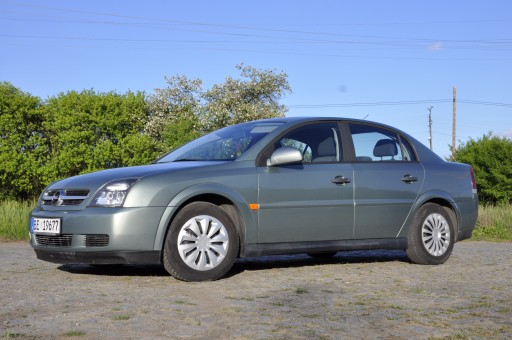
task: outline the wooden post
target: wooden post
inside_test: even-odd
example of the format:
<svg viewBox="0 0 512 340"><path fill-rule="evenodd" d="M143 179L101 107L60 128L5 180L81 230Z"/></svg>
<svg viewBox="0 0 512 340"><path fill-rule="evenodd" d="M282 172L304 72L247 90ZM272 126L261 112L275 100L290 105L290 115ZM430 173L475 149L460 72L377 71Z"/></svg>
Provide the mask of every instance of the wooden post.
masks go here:
<svg viewBox="0 0 512 340"><path fill-rule="evenodd" d="M453 90L453 117L452 136L452 158L451 156L452 161L455 161L456 157L456 88L454 85Z"/></svg>
<svg viewBox="0 0 512 340"><path fill-rule="evenodd" d="M432 130L432 112L433 106L429 106L431 107L427 108L429 111L429 136L430 146L430 150L433 150Z"/></svg>

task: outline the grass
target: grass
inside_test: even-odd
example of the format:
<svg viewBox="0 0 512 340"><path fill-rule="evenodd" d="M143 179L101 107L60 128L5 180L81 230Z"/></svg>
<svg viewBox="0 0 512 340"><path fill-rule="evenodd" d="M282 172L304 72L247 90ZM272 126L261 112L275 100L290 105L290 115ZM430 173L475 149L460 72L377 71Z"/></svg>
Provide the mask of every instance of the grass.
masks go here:
<svg viewBox="0 0 512 340"><path fill-rule="evenodd" d="M2 337L5 339L37 339L37 337L36 336L20 333L12 333L8 330L6 330L5 335Z"/></svg>
<svg viewBox="0 0 512 340"><path fill-rule="evenodd" d="M117 315L113 317L113 320L122 321L128 320L130 319L130 315L120 314L122 315Z"/></svg>
<svg viewBox="0 0 512 340"><path fill-rule="evenodd" d="M477 226L473 233L471 240L498 241L512 241L512 205L507 205L503 206L480 206ZM28 217L30 212L36 204L36 201L19 202L8 200L0 201L0 241L13 241L28 240Z"/></svg>
<svg viewBox="0 0 512 340"><path fill-rule="evenodd" d="M69 331L63 334L61 334L65 337L77 337L86 335L87 334L83 331L79 330L71 330L73 331Z"/></svg>
<svg viewBox="0 0 512 340"><path fill-rule="evenodd" d="M507 205L503 206L479 206L479 215L476 229L474 230L472 239L475 240L498 241L508 241L512 240L512 205Z"/></svg>
<svg viewBox="0 0 512 340"><path fill-rule="evenodd" d="M10 200L0 201L0 240L15 241L24 240L28 240L28 219L30 211L35 207L36 203L35 201L18 202Z"/></svg>
<svg viewBox="0 0 512 340"><path fill-rule="evenodd" d="M305 294L309 293L309 290L305 288L299 287L295 290L296 295L297 294Z"/></svg>

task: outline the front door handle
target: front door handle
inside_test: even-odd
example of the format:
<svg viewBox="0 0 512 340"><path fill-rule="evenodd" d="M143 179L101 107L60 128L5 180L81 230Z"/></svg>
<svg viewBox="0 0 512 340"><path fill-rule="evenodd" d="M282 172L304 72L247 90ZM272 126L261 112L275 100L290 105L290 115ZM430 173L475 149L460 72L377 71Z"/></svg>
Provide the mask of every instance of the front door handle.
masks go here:
<svg viewBox="0 0 512 340"><path fill-rule="evenodd" d="M404 182L409 184L414 182L418 181L418 178L414 176L408 174L404 176L401 180Z"/></svg>
<svg viewBox="0 0 512 340"><path fill-rule="evenodd" d="M343 176L336 176L335 178L331 180L331 182L337 185L342 185L346 184L351 183L351 179Z"/></svg>

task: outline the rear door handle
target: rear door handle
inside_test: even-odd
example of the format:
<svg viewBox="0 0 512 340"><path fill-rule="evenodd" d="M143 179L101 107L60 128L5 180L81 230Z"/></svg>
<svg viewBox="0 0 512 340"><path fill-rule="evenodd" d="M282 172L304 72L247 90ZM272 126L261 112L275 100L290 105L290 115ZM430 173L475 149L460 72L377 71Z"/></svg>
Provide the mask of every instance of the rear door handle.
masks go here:
<svg viewBox="0 0 512 340"><path fill-rule="evenodd" d="M336 176L335 178L331 180L331 182L338 185L342 185L351 183L351 179L343 176Z"/></svg>
<svg viewBox="0 0 512 340"><path fill-rule="evenodd" d="M414 176L408 174L404 176L401 180L404 182L409 184L414 182L418 181L418 178Z"/></svg>

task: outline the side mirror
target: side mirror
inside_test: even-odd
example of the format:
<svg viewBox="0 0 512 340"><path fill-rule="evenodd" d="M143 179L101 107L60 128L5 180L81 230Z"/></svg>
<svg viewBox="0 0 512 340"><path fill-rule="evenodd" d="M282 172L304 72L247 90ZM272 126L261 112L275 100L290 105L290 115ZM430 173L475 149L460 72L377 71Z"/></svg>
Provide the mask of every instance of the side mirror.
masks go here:
<svg viewBox="0 0 512 340"><path fill-rule="evenodd" d="M288 147L281 147L273 152L271 156L267 161L267 166L274 166L290 164L299 163L303 162L303 154L298 150L294 148Z"/></svg>

